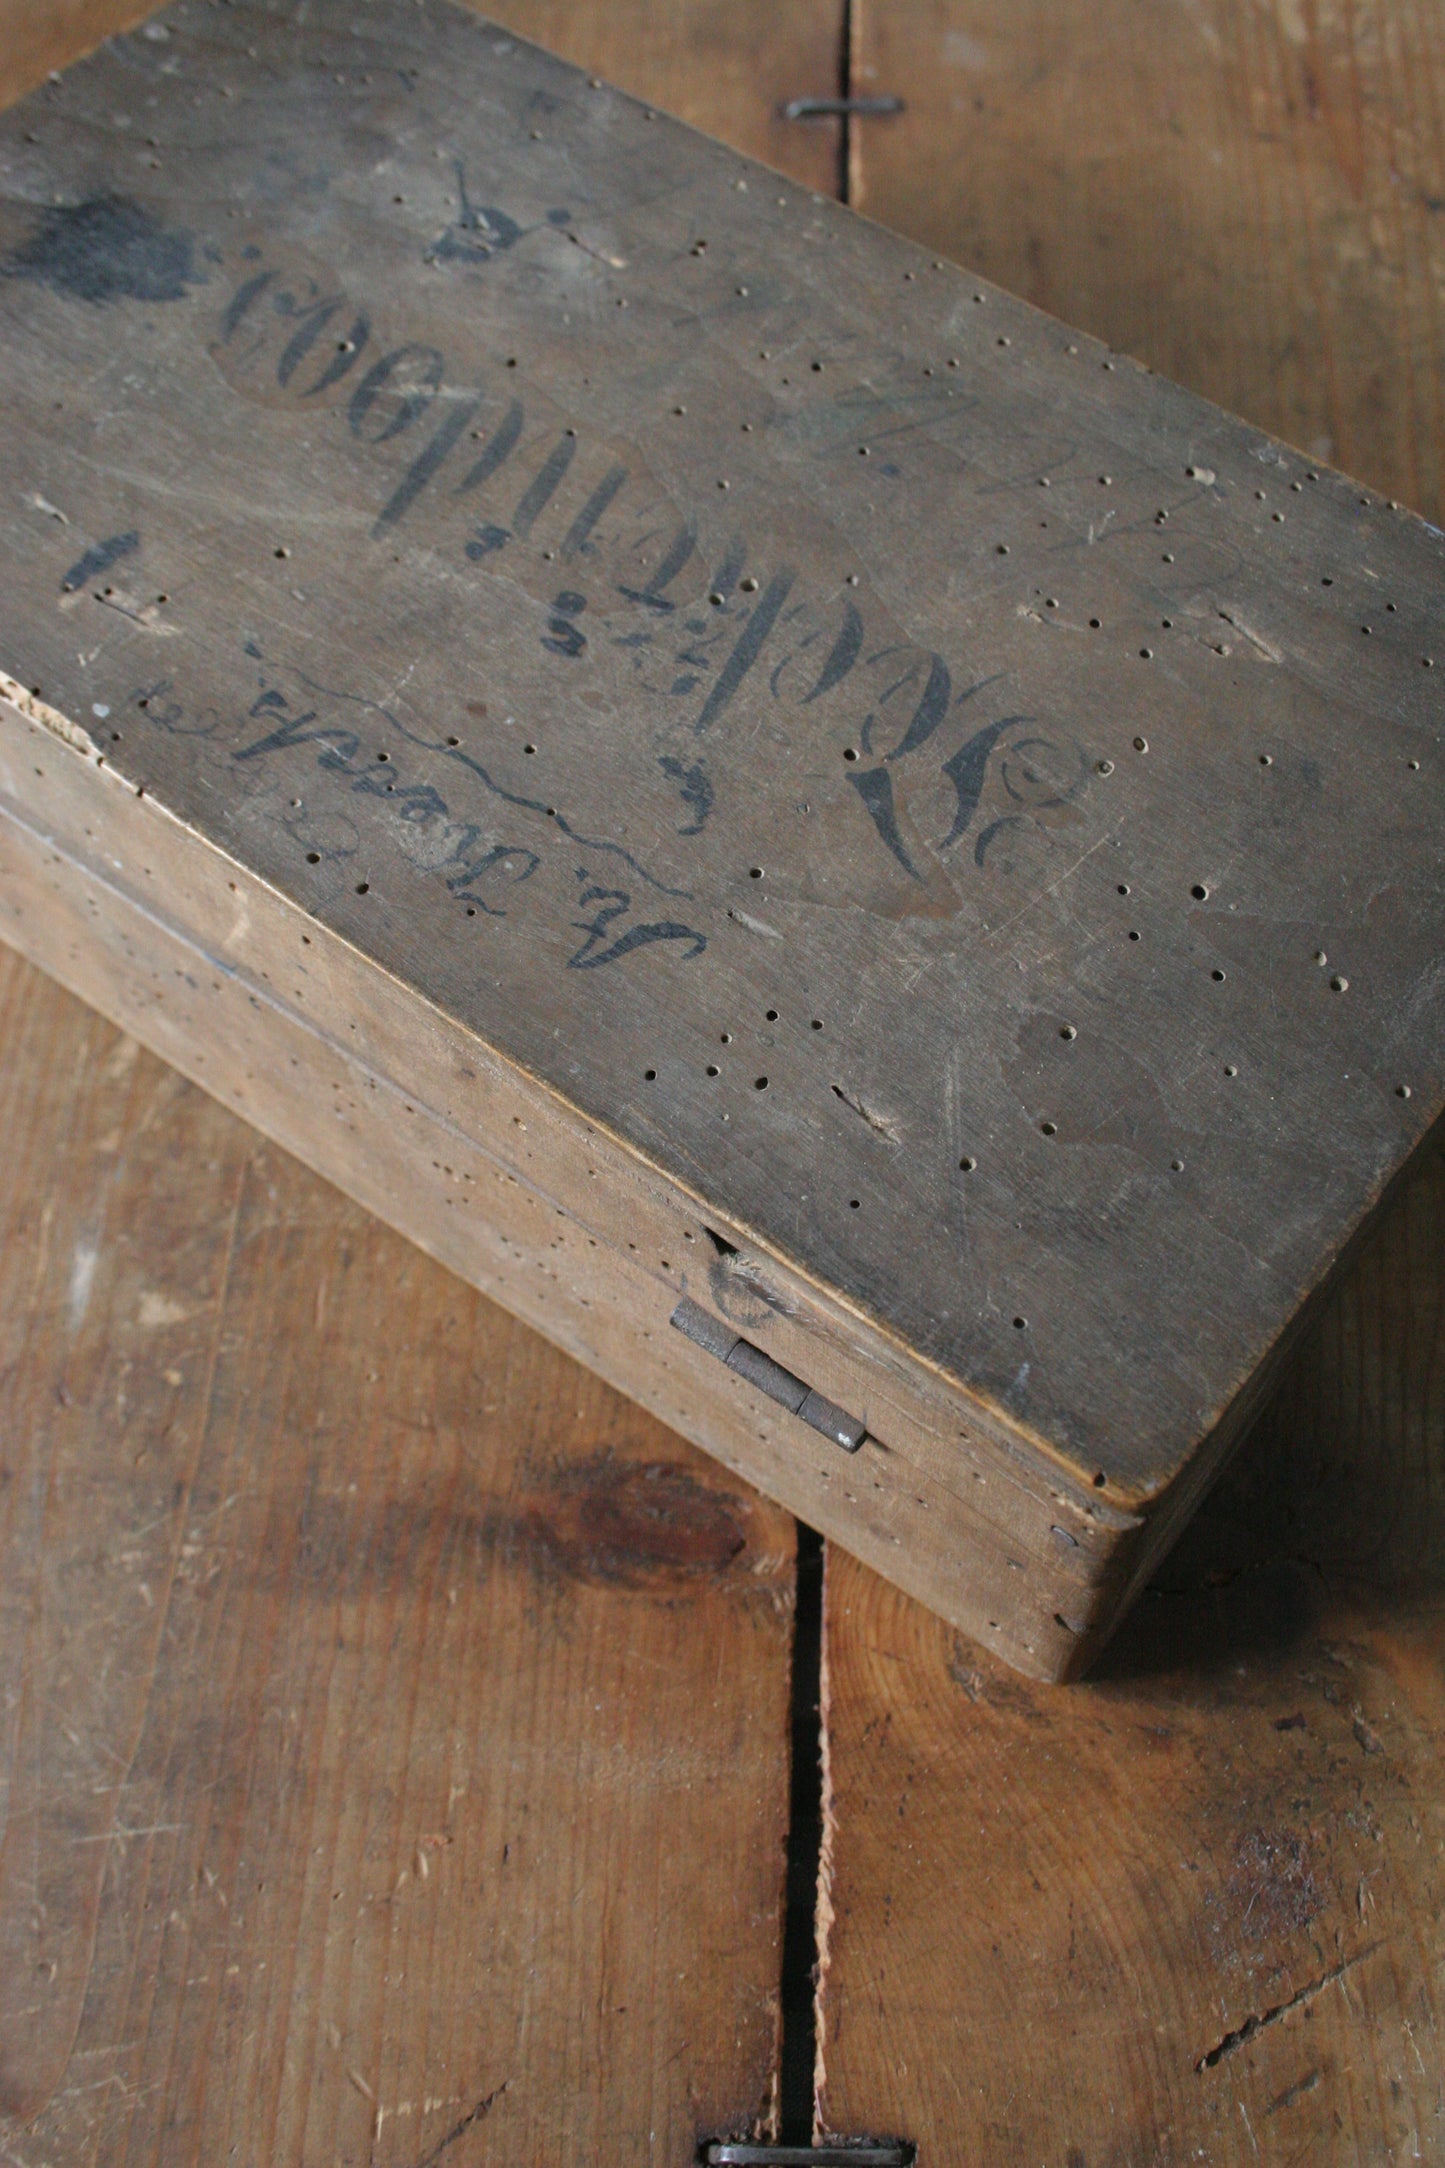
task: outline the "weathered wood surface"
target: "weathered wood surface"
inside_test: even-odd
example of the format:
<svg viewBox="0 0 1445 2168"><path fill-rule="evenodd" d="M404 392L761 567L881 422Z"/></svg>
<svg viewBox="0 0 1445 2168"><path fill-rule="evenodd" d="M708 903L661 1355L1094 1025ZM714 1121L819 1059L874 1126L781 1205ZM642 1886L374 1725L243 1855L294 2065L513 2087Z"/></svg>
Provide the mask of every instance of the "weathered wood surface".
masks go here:
<svg viewBox="0 0 1445 2168"><path fill-rule="evenodd" d="M1445 1162L1424 1164L1291 1362L1255 1433L1088 1685L1063 1694L1019 1685L837 1552L830 1554L827 1626L831 1800L821 2061L825 2125L905 2128L940 2168L998 2159L1083 2168L1206 2161L1214 2168L1445 2160L1441 1981L1445 1949L1445 1571ZM1143 346L1138 299L1152 292L1245 359L1235 395L1253 417L1284 425L1274 298L1336 292L1335 174L1304 160L1283 229L1258 181L1285 141L1336 141L1298 90L1310 39L1330 39L1339 85L1347 17L1334 9L1181 12L1185 60L1215 24L1253 33L1240 76L1160 78L1178 116L1145 169L1137 71L1164 63L1155 14L1109 6L1042 17L958 5L916 11L917 44L900 44L881 10L863 15L864 51L883 51L918 133L870 131L861 154L867 202L938 245L977 248L983 225L1000 239L989 268L1022 288L1046 265L1050 303ZM1421 349L1404 340L1382 366L1372 326L1393 321L1399 254L1362 226L1351 275L1361 288L1329 374L1293 393L1354 417L1352 443L1369 480L1432 501L1443 453L1440 429L1422 430L1402 466ZM1360 107L1437 194L1445 175L1428 119L1439 108L1439 53L1428 70L1380 83ZM1438 34L1438 16L1394 7L1355 13L1350 70L1366 88L1382 54ZM1178 365L1203 383L1219 348L1180 337ZM1121 156L1102 165L1093 152L1112 115ZM1221 130L1220 113L1254 112L1254 137ZM1253 250L1216 250L1215 237L1243 232ZM1093 95L1062 102L1064 81L1093 83ZM1057 185L1030 193L1041 165Z"/></svg>
<svg viewBox="0 0 1445 2168"><path fill-rule="evenodd" d="M1397 1487L1302 1440L1293 1456L1254 1449L1206 1506L1087 1684L1064 1689L1018 1680L835 1547L828 1556L828 1636L831 1877L822 1964L821 2115L825 2128L904 2130L932 2168L1027 2160L1080 2168L1188 2162L1354 2165L1445 2158L1445 2039L1439 1986L1445 1947L1444 1693L1438 1408L1436 1452ZM1414 1553L1422 1535L1433 1553L1422 1585L1380 1585L1360 1572Z"/></svg>
<svg viewBox="0 0 1445 2168"><path fill-rule="evenodd" d="M0 1767L0 2155L20 2168L119 2162L420 2163L452 2137L455 2161L689 2161L699 2135L750 2127L768 2112L774 2079L793 1531L787 1519L8 955L0 955L0 1453Z"/></svg>
<svg viewBox="0 0 1445 2168"><path fill-rule="evenodd" d="M1406 0L1063 0L1006 9L993 0L857 0L852 12L855 88L903 95L904 119L864 125L855 135L854 200L873 217L972 267L1438 521L1445 507L1445 14Z"/></svg>
<svg viewBox="0 0 1445 2168"><path fill-rule="evenodd" d="M790 1498L1035 1669L1076 1661L1242 1420L1264 1364L1436 1108L1437 707L1428 670L1439 545L1406 518L1021 308L675 133L637 108L443 9L309 14L286 27L256 8L184 10L42 94L8 137L10 347L22 360L4 640L49 710L96 721L111 764L332 934L336 985L373 960L419 1000L402 1090L441 1090L422 1020L433 1003L609 1131L756 1251L795 1321L833 1341L845 1390L808 1373L760 1302L769 1351L869 1421L880 1526L824 1482L800 1425ZM1012 1500L964 1567L933 1533L920 1476L974 1512L972 1451L995 1476L1022 1465L1030 1541L1047 1559L1049 1499L1164 1508L1070 1593L1028 1554L1025 1607L1003 1613ZM941 1374L956 1386L951 1420L870 1405L870 1329L896 1342L923 1396ZM155 905L174 916L219 875L157 815ZM633 1302L641 1346L686 1284L672 1232ZM70 835L71 886L128 880ZM63 809L26 774L21 799L42 833ZM442 1223L443 1181L392 1216ZM118 421L90 434L99 366ZM274 180L304 140L315 184Z"/></svg>

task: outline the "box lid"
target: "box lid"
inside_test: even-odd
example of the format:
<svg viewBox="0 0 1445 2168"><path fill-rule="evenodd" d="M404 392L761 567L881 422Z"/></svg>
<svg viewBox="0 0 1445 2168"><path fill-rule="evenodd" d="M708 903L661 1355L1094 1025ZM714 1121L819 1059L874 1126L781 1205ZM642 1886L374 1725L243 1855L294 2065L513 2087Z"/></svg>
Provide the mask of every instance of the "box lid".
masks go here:
<svg viewBox="0 0 1445 2168"><path fill-rule="evenodd" d="M1050 319L441 0L186 3L77 66L0 120L1 667L76 721L151 795L989 1406L1018 1434L1137 1501L1168 1485L1254 1377L1440 1109L1442 535L1416 518Z"/></svg>

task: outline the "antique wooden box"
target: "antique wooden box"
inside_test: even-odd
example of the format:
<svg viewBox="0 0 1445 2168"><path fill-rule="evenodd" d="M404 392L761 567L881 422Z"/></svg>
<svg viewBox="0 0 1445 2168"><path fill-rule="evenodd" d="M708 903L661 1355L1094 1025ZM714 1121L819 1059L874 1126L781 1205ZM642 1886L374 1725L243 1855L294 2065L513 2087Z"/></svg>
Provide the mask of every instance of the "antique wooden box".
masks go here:
<svg viewBox="0 0 1445 2168"><path fill-rule="evenodd" d="M1274 1362L1436 1117L1441 1095L1441 535L1410 515L994 290L439 0L186 1L51 83L0 121L0 934L442 1260L1016 1665L1051 1676L1081 1669L1247 1425Z"/></svg>

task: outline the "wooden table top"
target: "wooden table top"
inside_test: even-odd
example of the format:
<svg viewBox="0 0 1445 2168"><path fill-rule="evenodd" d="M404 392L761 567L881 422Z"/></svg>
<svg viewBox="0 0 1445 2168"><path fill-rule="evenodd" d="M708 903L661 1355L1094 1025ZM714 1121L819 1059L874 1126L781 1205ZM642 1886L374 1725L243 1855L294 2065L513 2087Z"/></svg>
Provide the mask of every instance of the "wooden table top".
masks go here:
<svg viewBox="0 0 1445 2168"><path fill-rule="evenodd" d="M765 2120L780 2080L777 2004L789 2001L789 2117L796 2097L798 1945L782 1950L795 1573L793 1525L8 956L0 959L0 1622L0 2144L16 2163L441 2162L691 2160L697 2141ZM825 1845L817 1935L820 2128L906 2134L928 2163L1445 2159L1440 2086L1442 1580L1445 1173L1433 1156L1296 1355L1259 1431L1090 1685L1027 1687L839 1553L828 1557L824 1611ZM906 100L893 120L781 122L783 99L837 85L841 10L629 0L599 15L565 0L515 0L506 22L642 95L864 209L1437 519L1445 473L1445 341L1438 335L1445 37L1398 3L1361 18L1275 6L1159 16L1141 0L1071 0L1037 20L988 0L851 11L850 81ZM0 12L17 92L122 18L95 6Z"/></svg>

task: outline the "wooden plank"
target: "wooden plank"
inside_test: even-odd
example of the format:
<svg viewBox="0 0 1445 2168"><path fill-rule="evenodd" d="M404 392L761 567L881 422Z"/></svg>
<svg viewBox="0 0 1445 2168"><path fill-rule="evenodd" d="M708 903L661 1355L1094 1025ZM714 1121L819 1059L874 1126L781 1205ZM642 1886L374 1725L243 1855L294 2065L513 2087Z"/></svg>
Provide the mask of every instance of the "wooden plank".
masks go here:
<svg viewBox="0 0 1445 2168"><path fill-rule="evenodd" d="M1438 8L1391 0L1301 5L1298 0L1060 0L1002 10L993 0L917 0L905 10L857 0L852 12L856 88L902 95L906 116L855 130L853 199L873 217L999 282L1437 521L1445 510L1445 99L1445 19Z"/></svg>
<svg viewBox="0 0 1445 2168"><path fill-rule="evenodd" d="M0 1876L0 2151L20 2168L118 2161L416 2164L454 2141L457 2160L690 2159L699 2135L758 2127L774 2080L792 1538L787 1518L386 1230L21 963L0 955L0 1440L0 1674L5 1680Z"/></svg>
<svg viewBox="0 0 1445 2168"><path fill-rule="evenodd" d="M819 2061L823 2128L906 2133L935 2168L999 2161L1352 2164L1440 2156L1445 1825L1440 1653L1445 1631L1439 1560L1442 1472L1437 1401L1432 1452L1405 1466L1346 1468L1318 1438L1297 1439L1294 1456L1253 1452L1226 1477L1087 1685L1064 1690L1017 1679L836 1548L829 1550L827 1637L830 1816ZM1371 1579L1408 1524L1433 1551L1427 1581ZM1325 1552L1325 1570L1296 1538L1300 1518ZM1431 1322L1437 1370L1445 1345L1439 1314ZM1430 1227L1445 1206L1438 1168Z"/></svg>
<svg viewBox="0 0 1445 2168"><path fill-rule="evenodd" d="M660 106L746 155L762 160L807 189L836 194L839 177L839 124L825 119L803 125L782 120L781 107L799 95L836 95L844 60L843 11L839 0L791 0L785 9L764 0L687 0L687 5L665 5L662 0L611 0L605 8L579 6L576 0L498 0L480 11L592 74L599 74L637 98Z"/></svg>
<svg viewBox="0 0 1445 2168"><path fill-rule="evenodd" d="M479 12L592 72L603 74L636 97L664 105L680 117L775 167L805 187L834 192L839 172L839 124L824 119L801 127L781 119L781 107L796 95L834 93L843 63L842 17L837 0L792 0L785 11L754 0L699 0L664 6L661 0L613 0L605 10L579 6L574 0L501 0ZM5 70L0 103L12 102L113 35L153 14L155 0L0 0L0 47Z"/></svg>
<svg viewBox="0 0 1445 2168"><path fill-rule="evenodd" d="M6 934L452 1263L541 1316L531 1238L465 1193L565 1216L587 1272L546 1287L548 1329L704 1443L1030 1669L1056 1675L1085 1661L1252 1411L1288 1336L1438 1109L1438 702L1427 670L1441 538L1172 388L448 8L313 9L299 21L257 5L174 11L33 100L4 138L20 216L4 285L17 416L2 640L18 674L8 713ZM677 1299L701 1295L772 1359L743 1378L665 1327ZM766 1396L780 1368L868 1426L857 1462ZM152 146L117 124L139 97Z"/></svg>
<svg viewBox="0 0 1445 2168"><path fill-rule="evenodd" d="M945 2167L978 2159L1330 2164L1441 2154L1441 1657L1445 1642L1440 1513L1445 1487L1445 1160L1432 1153L1295 1354L1254 1435L1087 1688L1065 1695L1018 1686L835 1551L828 1594L830 1819L821 2059L825 2123L903 2128ZM1252 177L1310 129L1264 75L1204 96L1187 63L1205 31L1244 24L1229 10L1191 17L1168 79L1156 23L1122 6L1053 12L1054 43L1014 10L919 10L917 46L900 45L881 14L865 19L919 121L909 195L903 136L868 135L861 150L871 205L945 245L930 217L946 202L956 141L933 106L936 62L951 54L948 94L976 81L978 157L989 184L955 200L955 244L981 220L1014 252L999 271L1022 285L1044 264L1060 305L1094 304L1121 338L1148 278L1180 313L1180 360L1196 313L1254 374L1237 395L1255 417L1279 420L1275 296L1333 292L1333 177L1306 166L1291 235L1264 217ZM1417 353L1406 344L1382 378L1373 333L1340 347L1339 411L1379 415L1360 462L1388 487L1394 433L1410 410ZM1182 121L1147 188L1130 98L1151 66ZM1357 16L1362 82L1383 46L1434 30L1404 8ZM1430 98L1419 77L1384 106L1363 100L1375 130L1401 129ZM1355 269L1388 317L1398 257L1362 249ZM1261 115L1253 145L1219 134L1222 110ZM1314 39L1342 36L1345 16L1323 9L1297 19ZM1090 151L1112 119L1121 155L1103 171ZM1027 197L1030 164L1061 179L1056 194ZM1208 253L1203 239L1244 232L1255 249ZM1439 473L1439 436L1421 446L1417 475ZM1284 13L1252 13L1262 50ZM1193 255L1168 239L1176 215L1189 221ZM1248 278L1252 309L1230 308L1234 280ZM1024 96L1026 47L1042 72ZM1063 82L1087 85L1061 115Z"/></svg>

